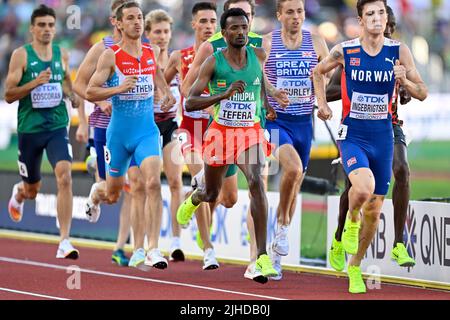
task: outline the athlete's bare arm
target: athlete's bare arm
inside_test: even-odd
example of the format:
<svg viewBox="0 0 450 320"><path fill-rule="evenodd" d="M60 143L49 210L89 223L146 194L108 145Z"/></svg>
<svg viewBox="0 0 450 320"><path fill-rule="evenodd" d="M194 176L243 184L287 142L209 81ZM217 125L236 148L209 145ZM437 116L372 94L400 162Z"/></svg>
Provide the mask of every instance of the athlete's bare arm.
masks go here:
<svg viewBox="0 0 450 320"><path fill-rule="evenodd" d="M326 96L327 102L331 102L336 101L341 99L341 78L343 69L341 65L334 70L334 71L333 75L330 80L326 88Z"/></svg>
<svg viewBox="0 0 450 320"><path fill-rule="evenodd" d="M169 111L173 105L177 102L170 89L170 87L167 83L161 68L157 66L155 77L155 86L163 93L164 97L161 103L161 110L165 112Z"/></svg>
<svg viewBox="0 0 450 320"><path fill-rule="evenodd" d="M313 71L313 77L315 92L318 104L319 109L318 113L318 117L323 120L328 120L332 118L332 112L327 103L325 91L325 74L331 71L340 65L344 65L344 58L342 45L338 43L331 51L331 53L320 62Z"/></svg>
<svg viewBox="0 0 450 320"><path fill-rule="evenodd" d="M277 117L275 110L270 106L267 96L266 83L266 81L262 81L261 86L261 98L263 102L262 106L266 109L266 118L271 121L274 121ZM261 68L263 71L263 77L266 78L264 71L264 65L267 59L267 55L266 53L267 51L263 48L253 48L257 56L261 66Z"/></svg>
<svg viewBox="0 0 450 320"><path fill-rule="evenodd" d="M167 83L171 83L174 78L175 78L176 74L181 74L181 51L179 50L175 50L171 54L166 68L164 72L164 76L166 80Z"/></svg>
<svg viewBox="0 0 450 320"><path fill-rule="evenodd" d="M19 100L24 98L31 93L31 91L37 87L50 81L51 73L50 68L41 72L37 78L19 87L18 85L25 71L27 60L27 54L25 49L22 47L14 51L11 57L8 74L6 79L5 86L5 99L7 103L12 103Z"/></svg>
<svg viewBox="0 0 450 320"><path fill-rule="evenodd" d="M74 93L72 84L70 67L69 66L69 54L66 49L61 48L62 59L63 65L63 69L65 72L65 78L64 78L62 86L64 95L69 98L73 108L79 108L79 106L83 103L82 99Z"/></svg>
<svg viewBox="0 0 450 320"><path fill-rule="evenodd" d="M413 57L409 49L406 45L402 44L400 46L400 60L396 61L396 65L394 67L394 73L397 81L399 81L400 85L410 93L412 97L422 101L425 100L428 94L428 90L416 68Z"/></svg>
<svg viewBox="0 0 450 320"><path fill-rule="evenodd" d="M194 83L199 75L200 69L203 63L209 56L213 54L213 47L211 43L205 40L200 46L196 54L193 62L188 73L182 83L181 88L181 93L184 97L188 97L190 93L191 88ZM203 89L207 87L205 86Z"/></svg>
<svg viewBox="0 0 450 320"><path fill-rule="evenodd" d="M318 35L312 34L312 37L314 49L317 55L318 55L318 59L319 63L329 56L330 53L327 45L325 41L322 37ZM333 76L333 72L329 72L326 74L327 80L328 81Z"/></svg>
<svg viewBox="0 0 450 320"><path fill-rule="evenodd" d="M135 87L137 82L138 78L137 76L128 76L120 86L108 88L104 88L103 85L114 73L115 65L115 56L114 52L110 48L101 55L97 65L96 70L94 74L90 80L88 87L86 91L86 98L90 101L100 101L105 100L115 95L126 92L130 90Z"/></svg>

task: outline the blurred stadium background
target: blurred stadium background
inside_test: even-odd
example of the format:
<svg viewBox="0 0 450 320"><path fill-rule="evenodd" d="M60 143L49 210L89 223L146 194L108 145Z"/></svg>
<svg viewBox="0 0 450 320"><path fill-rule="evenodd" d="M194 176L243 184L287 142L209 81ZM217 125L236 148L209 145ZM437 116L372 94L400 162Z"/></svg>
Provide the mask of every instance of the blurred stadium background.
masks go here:
<svg viewBox="0 0 450 320"><path fill-rule="evenodd" d="M387 0L397 17L397 32L393 37L407 43L412 50L419 71L429 87L430 95L435 97L417 106L423 110L418 130L436 129L432 136L425 133L416 134L408 149L411 169L412 199L418 200L428 198L450 198L450 131L442 122L450 124L450 43L450 0ZM58 16L56 42L70 50L70 64L74 74L90 46L109 33L109 0L50 0L40 1L18 0L0 0L0 172L17 172L16 110L3 102L4 83L12 51L31 39L28 30L31 13L38 4L43 3L56 8ZM308 192L303 194L301 256L312 261L324 261L326 254L326 192L331 192L330 186L335 183L330 163L338 154L326 129L316 130L312 164L308 175L326 180L314 180L305 186ZM357 36L359 27L356 19L355 0L306 0L307 21L304 27L322 34L330 47L339 42ZM194 42L190 26L190 10L195 0L143 0L142 3L145 13L156 8L163 8L173 16L175 22L171 47L178 50ZM275 1L258 0L253 31L263 34L269 32L278 26L275 13ZM72 139L76 159L74 175L89 177L83 165L86 155L85 148ZM66 25L72 4L81 8L81 23L79 29L69 29ZM444 116L434 116L426 109L446 107ZM272 177L270 190L278 190L277 178ZM73 139L74 128L77 124L77 115L74 111L71 131ZM2 194L9 194L12 185L1 186ZM337 189L342 190L341 175L337 175ZM49 164L45 162L43 172L52 172ZM216 1L221 14L223 1ZM240 187L245 188L244 179L240 179ZM0 220L8 219L6 215L1 215ZM439 122L440 127L435 127L435 122Z"/></svg>

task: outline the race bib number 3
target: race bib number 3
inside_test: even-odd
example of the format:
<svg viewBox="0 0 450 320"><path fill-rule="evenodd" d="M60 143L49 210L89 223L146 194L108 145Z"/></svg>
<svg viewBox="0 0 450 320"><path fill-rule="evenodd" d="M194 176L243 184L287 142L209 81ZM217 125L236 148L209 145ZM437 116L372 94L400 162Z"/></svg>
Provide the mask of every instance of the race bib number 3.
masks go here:
<svg viewBox="0 0 450 320"><path fill-rule="evenodd" d="M222 125L232 127L251 127L254 125L256 112L256 102L252 101L244 102L240 102L229 100L222 100L220 104L220 108L218 116L217 122Z"/></svg>
<svg viewBox="0 0 450 320"><path fill-rule="evenodd" d="M63 98L62 87L60 83L48 83L37 87L31 91L31 99L33 108L39 109L44 108L53 108L59 106Z"/></svg>
<svg viewBox="0 0 450 320"><path fill-rule="evenodd" d="M383 95L367 94L353 92L351 103L350 118L358 119L363 120L380 120L387 119L389 113L388 102L388 94Z"/></svg>
<svg viewBox="0 0 450 320"><path fill-rule="evenodd" d="M277 78L277 89L281 90L282 89L287 91L291 104L296 104L307 103L311 101L312 91L312 84L310 79L306 78L302 79L282 78Z"/></svg>
<svg viewBox="0 0 450 320"><path fill-rule="evenodd" d="M125 93L120 94L119 99L122 100L130 100L137 101L146 100L150 98L154 95L154 90L153 75L139 75L138 80L135 87L129 91ZM126 76L119 74L119 85L125 82Z"/></svg>

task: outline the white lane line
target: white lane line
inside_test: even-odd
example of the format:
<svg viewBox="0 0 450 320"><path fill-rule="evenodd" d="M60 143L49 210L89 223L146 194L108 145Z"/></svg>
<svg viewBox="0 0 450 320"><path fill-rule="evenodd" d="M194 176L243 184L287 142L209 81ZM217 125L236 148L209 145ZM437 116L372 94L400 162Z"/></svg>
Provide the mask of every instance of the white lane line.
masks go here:
<svg viewBox="0 0 450 320"><path fill-rule="evenodd" d="M211 287L195 285L191 284L154 279L113 273L97 271L86 269L80 268L79 271L85 273L106 276L110 277L127 279L141 281L158 283L163 284L179 286L192 288L225 293L266 299L273 300L288 300L284 298L248 293L215 288ZM27 260L16 259L5 257L0 257L0 261L19 264L36 266L39 267L50 268L62 270L67 270L68 267L59 265L38 262Z"/></svg>
<svg viewBox="0 0 450 320"><path fill-rule="evenodd" d="M51 296L40 294L24 291L15 290L7 288L4 288L0 287L0 291L4 291L14 293L39 297L56 300L69 300L71 299L63 298L59 297Z"/></svg>

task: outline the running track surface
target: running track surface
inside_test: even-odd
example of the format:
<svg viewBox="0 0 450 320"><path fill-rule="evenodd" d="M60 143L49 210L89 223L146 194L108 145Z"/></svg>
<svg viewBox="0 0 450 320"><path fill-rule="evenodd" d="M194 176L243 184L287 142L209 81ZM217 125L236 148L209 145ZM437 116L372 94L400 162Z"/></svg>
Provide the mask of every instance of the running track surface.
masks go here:
<svg viewBox="0 0 450 320"><path fill-rule="evenodd" d="M28 300L35 299L44 300L65 299L88 300L222 300L261 300L284 299L307 300L313 299L328 300L352 300L359 299L378 300L382 299L397 300L407 299L430 300L450 300L450 292L417 288L383 283L380 290L369 290L365 295L352 295L347 293L348 287L347 278L291 272L284 272L282 281L270 281L264 285L246 279L242 276L246 267L241 265L222 264L218 270L202 271L202 261L189 261L169 264L168 270L152 269L146 272L140 270L116 266L111 263L111 251L79 247L81 257L77 260L63 260L55 258L57 245L37 242L7 239L0 239L0 300ZM67 281L72 274L67 272L67 266L76 265L81 269L80 281L81 289L71 290L67 288Z"/></svg>

